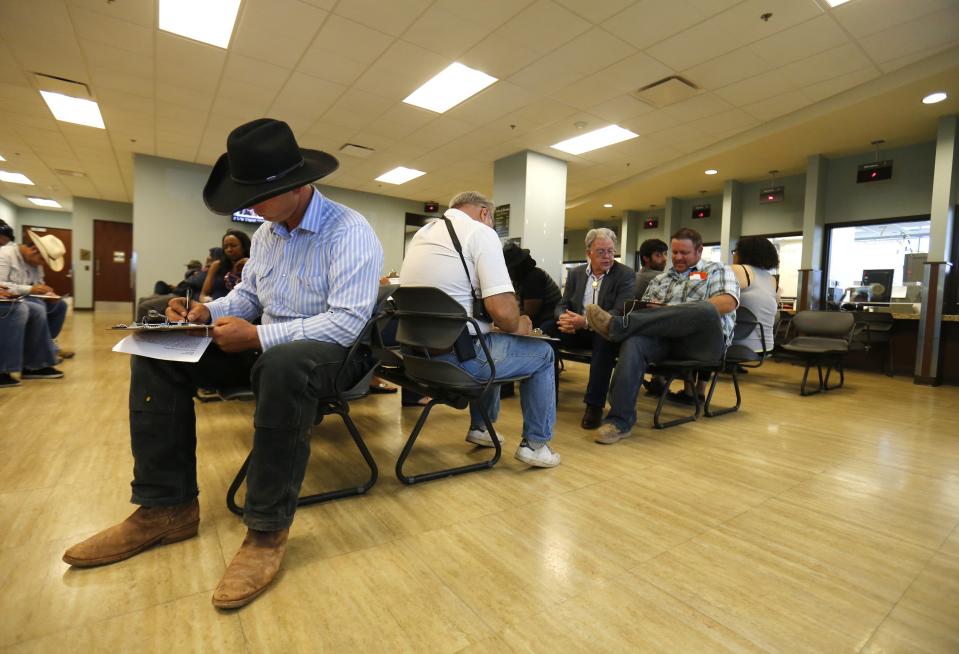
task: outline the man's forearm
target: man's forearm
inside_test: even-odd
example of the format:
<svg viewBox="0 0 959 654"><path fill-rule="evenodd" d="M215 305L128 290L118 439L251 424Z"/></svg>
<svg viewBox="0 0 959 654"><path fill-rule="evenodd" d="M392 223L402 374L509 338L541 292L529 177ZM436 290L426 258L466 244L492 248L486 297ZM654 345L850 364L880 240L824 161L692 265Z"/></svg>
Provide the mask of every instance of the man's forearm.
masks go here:
<svg viewBox="0 0 959 654"><path fill-rule="evenodd" d="M720 314L726 314L732 312L737 308L738 304L737 300L731 295L726 293L722 293L711 297L707 300L716 307Z"/></svg>

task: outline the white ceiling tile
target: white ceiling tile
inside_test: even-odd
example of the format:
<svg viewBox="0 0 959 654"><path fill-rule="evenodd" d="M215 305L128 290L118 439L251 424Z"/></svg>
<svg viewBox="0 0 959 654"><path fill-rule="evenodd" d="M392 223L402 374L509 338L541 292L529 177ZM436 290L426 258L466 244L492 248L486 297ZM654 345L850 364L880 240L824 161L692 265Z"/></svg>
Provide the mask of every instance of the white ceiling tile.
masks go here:
<svg viewBox="0 0 959 654"><path fill-rule="evenodd" d="M918 19L874 34L861 39L861 44L871 58L877 62L883 62L902 57L938 46L944 47L959 44L959 31L956 27L959 23L959 7L925 15Z"/></svg>
<svg viewBox="0 0 959 654"><path fill-rule="evenodd" d="M156 5L154 1L134 2L106 2L102 0L67 0L67 4L72 8L77 7L98 13L104 16L126 21L149 28L154 28L156 24Z"/></svg>
<svg viewBox="0 0 959 654"><path fill-rule="evenodd" d="M80 44L91 72L95 74L99 71L108 71L117 72L149 79L153 77L154 69L154 61L151 47L151 54L145 55L124 50L105 44L89 41L81 41Z"/></svg>
<svg viewBox="0 0 959 654"><path fill-rule="evenodd" d="M593 75L592 79L599 83L614 89L626 92L630 92L674 74L675 71L643 53L637 53Z"/></svg>
<svg viewBox="0 0 959 654"><path fill-rule="evenodd" d="M321 122L340 127L347 127L356 130L364 128L389 108L392 103L388 100L367 92L356 89L350 89L342 95L322 117Z"/></svg>
<svg viewBox="0 0 959 654"><path fill-rule="evenodd" d="M157 83L156 88L156 99L157 113L160 113L161 104L171 104L186 107L200 111L208 111L214 99L214 86L200 91L190 88L184 88L169 84Z"/></svg>
<svg viewBox="0 0 959 654"><path fill-rule="evenodd" d="M211 107L211 113L208 119L211 122L223 122L236 126L266 116L270 101L252 98L248 101L238 101L232 97L218 96Z"/></svg>
<svg viewBox="0 0 959 654"><path fill-rule="evenodd" d="M546 57L556 65L568 68L586 75L592 74L637 53L635 48L603 29L594 27L558 48Z"/></svg>
<svg viewBox="0 0 959 654"><path fill-rule="evenodd" d="M620 125L625 128L644 136L668 129L678 125L678 121L665 113L661 110L657 110L652 112L623 121Z"/></svg>
<svg viewBox="0 0 959 654"><path fill-rule="evenodd" d="M3 39L22 69L84 83L90 83L90 76L84 62L83 55L78 43L72 34L61 34L51 39L49 33L36 34L28 32L2 33Z"/></svg>
<svg viewBox="0 0 959 654"><path fill-rule="evenodd" d="M805 95L798 91L792 91L744 106L743 109L761 121L768 121L783 115L791 113L812 103Z"/></svg>
<svg viewBox="0 0 959 654"><path fill-rule="evenodd" d="M439 55L402 40L396 40L384 53L354 84L355 88L360 89L399 101L406 97L424 83L450 65L448 60Z"/></svg>
<svg viewBox="0 0 959 654"><path fill-rule="evenodd" d="M618 96L599 104L592 106L588 108L590 112L611 122L617 124L628 119L648 113L654 110L654 108L628 95L618 95Z"/></svg>
<svg viewBox="0 0 959 654"><path fill-rule="evenodd" d="M730 85L716 91L715 94L733 105L740 106L746 105L796 89L796 86L791 78L782 74L778 69L767 72Z"/></svg>
<svg viewBox="0 0 959 654"><path fill-rule="evenodd" d="M599 23L616 14L635 2L635 0L555 0L560 4L579 16L593 23Z"/></svg>
<svg viewBox="0 0 959 654"><path fill-rule="evenodd" d="M0 34L6 37L10 33L16 32L38 36L45 34L73 35L73 27L69 13L64 3L58 0L32 0L28 1L7 1L0 3Z"/></svg>
<svg viewBox="0 0 959 654"><path fill-rule="evenodd" d="M691 125L704 133L714 135L727 135L733 132L741 131L758 125L758 121L753 117L742 110L733 108L692 122Z"/></svg>
<svg viewBox="0 0 959 654"><path fill-rule="evenodd" d="M150 27L146 27L81 8L73 7L70 11L75 31L79 39L112 46L116 48L152 58L153 50L153 40L154 30Z"/></svg>
<svg viewBox="0 0 959 654"><path fill-rule="evenodd" d="M300 0L314 6L328 11L332 9L336 4L336 0Z"/></svg>
<svg viewBox="0 0 959 654"><path fill-rule="evenodd" d="M874 67L870 67L844 74L825 81L805 86L801 89L804 95L814 102L818 102L832 96L860 85L879 76L879 72Z"/></svg>
<svg viewBox="0 0 959 654"><path fill-rule="evenodd" d="M156 77L158 84L166 84L204 91L211 92L216 88L226 59L226 51L216 47L196 42L163 32L158 32L156 39ZM189 70L189 74L183 73Z"/></svg>
<svg viewBox="0 0 959 654"><path fill-rule="evenodd" d="M698 87L708 90L714 90L759 74L768 71L772 66L748 47L744 47L717 57L698 65L683 72L682 76Z"/></svg>
<svg viewBox="0 0 959 654"><path fill-rule="evenodd" d="M294 68L329 14L325 11L295 0L245 0L241 8L235 35L231 44L231 51L288 68Z"/></svg>
<svg viewBox="0 0 959 654"><path fill-rule="evenodd" d="M822 15L749 45L748 49L770 65L781 66L832 48L849 43L849 39L831 16Z"/></svg>
<svg viewBox="0 0 959 654"><path fill-rule="evenodd" d="M528 105L539 99L539 96L528 90L506 81L496 83L448 111L445 115L462 121L476 125L486 124L503 116Z"/></svg>
<svg viewBox="0 0 959 654"><path fill-rule="evenodd" d="M266 91L274 94L280 90L286 82L292 71L291 69L269 63L234 53L229 54L223 72L223 80L233 80L257 86Z"/></svg>
<svg viewBox="0 0 959 654"><path fill-rule="evenodd" d="M563 120L577 113L576 108L549 98L545 98L533 102L510 114L509 119L523 124L527 123L539 126L547 125L559 120Z"/></svg>
<svg viewBox="0 0 959 654"><path fill-rule="evenodd" d="M288 115L311 117L314 122L337 100L347 88L344 86L311 77L302 73L295 72L277 96L269 110L270 115L283 119Z"/></svg>
<svg viewBox="0 0 959 654"><path fill-rule="evenodd" d="M689 99L669 106L662 109L664 113L676 119L682 123L700 119L708 116L722 113L733 108L731 104L713 94L704 93Z"/></svg>
<svg viewBox="0 0 959 654"><path fill-rule="evenodd" d="M434 5L461 18L465 24L474 24L482 28L482 31L488 31L501 25L531 4L534 0L485 0L481 3L474 0L438 0Z"/></svg>
<svg viewBox="0 0 959 654"><path fill-rule="evenodd" d="M534 61L541 55L527 44L511 41L497 33L493 33L462 55L457 61L465 65L482 71L499 79L505 79Z"/></svg>
<svg viewBox="0 0 959 654"><path fill-rule="evenodd" d="M549 57L544 57L511 76L508 80L514 84L531 90L540 94L549 94L565 87L583 77L582 73L554 63Z"/></svg>
<svg viewBox="0 0 959 654"><path fill-rule="evenodd" d="M393 37L332 13L327 20L298 65L298 70L313 76L347 85L352 83L371 64L380 56L393 41Z"/></svg>
<svg viewBox="0 0 959 654"><path fill-rule="evenodd" d="M864 55L859 47L853 44L849 44L813 56L778 69L779 74L791 81L797 87L809 85L848 73L872 66L868 58Z"/></svg>
<svg viewBox="0 0 959 654"><path fill-rule="evenodd" d="M832 10L831 14L855 37L860 38L890 28L899 26L931 13L956 6L956 0L909 0L905 3L901 0L867 0L848 3Z"/></svg>
<svg viewBox="0 0 959 654"><path fill-rule="evenodd" d="M596 104L610 100L621 94L623 90L609 85L607 80L599 76L588 76L549 94L553 98L562 102L580 109L586 109Z"/></svg>
<svg viewBox="0 0 959 654"><path fill-rule="evenodd" d="M390 2L382 2L378 0L341 0L334 9L335 13L339 15L383 32L397 36L403 33L413 22L430 4L430 0L390 0Z"/></svg>
<svg viewBox="0 0 959 654"><path fill-rule="evenodd" d="M913 63L920 61L950 47L938 45L934 47L917 51L907 55L886 61L880 62L878 66L882 73L888 73L899 69Z"/></svg>
<svg viewBox="0 0 959 654"><path fill-rule="evenodd" d="M433 150L454 139L476 129L474 125L460 121L447 116L443 116L413 133L410 137L410 141L429 150Z"/></svg>
<svg viewBox="0 0 959 654"><path fill-rule="evenodd" d="M452 29L451 27L460 23L461 18L438 5L434 5L419 17L402 35L404 40L418 45L451 60L455 59L475 44L483 40L487 35L489 31L474 26L470 29Z"/></svg>
<svg viewBox="0 0 959 654"><path fill-rule="evenodd" d="M822 10L814 2L791 0L748 0L646 49L647 53L672 67L683 70L740 47L775 34L821 14ZM759 15L772 12L773 16L768 22L760 20Z"/></svg>
<svg viewBox="0 0 959 654"><path fill-rule="evenodd" d="M682 31L707 18L709 14L702 11L686 0L642 0L604 22L603 27L638 48L643 49Z"/></svg>
<svg viewBox="0 0 959 654"><path fill-rule="evenodd" d="M547 0L539 0L525 9L499 28L494 34L514 44L523 44L534 52L543 55L559 47L590 28L590 23L575 15L568 10Z"/></svg>
<svg viewBox="0 0 959 654"><path fill-rule="evenodd" d="M92 88L97 99L104 93L109 91L126 93L138 96L144 99L152 100L155 94L155 85L153 76L147 77L104 69L93 69L92 74Z"/></svg>

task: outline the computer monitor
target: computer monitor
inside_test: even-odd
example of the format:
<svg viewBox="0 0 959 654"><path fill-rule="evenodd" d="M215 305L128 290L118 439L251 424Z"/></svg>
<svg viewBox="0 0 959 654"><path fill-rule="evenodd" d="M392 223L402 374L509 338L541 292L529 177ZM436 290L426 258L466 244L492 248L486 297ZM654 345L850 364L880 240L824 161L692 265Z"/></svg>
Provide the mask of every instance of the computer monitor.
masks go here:
<svg viewBox="0 0 959 654"><path fill-rule="evenodd" d="M871 302L889 302L891 299L894 273L894 269L870 269L868 270L863 270L862 279L862 285L868 287L878 284L881 288L878 293L871 289Z"/></svg>

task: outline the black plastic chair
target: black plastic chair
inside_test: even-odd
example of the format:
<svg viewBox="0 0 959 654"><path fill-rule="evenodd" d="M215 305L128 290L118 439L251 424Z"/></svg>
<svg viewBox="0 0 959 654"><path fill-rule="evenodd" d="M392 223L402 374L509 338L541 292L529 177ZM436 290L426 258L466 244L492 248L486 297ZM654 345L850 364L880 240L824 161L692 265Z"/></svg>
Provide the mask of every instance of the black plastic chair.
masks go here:
<svg viewBox="0 0 959 654"><path fill-rule="evenodd" d="M746 368L758 368L771 353L772 349L766 339L765 328L756 318L752 311L740 305L736 311L736 321L733 337L733 344L726 349L724 364L722 369L713 375L704 404L703 413L708 417L714 417L737 411L741 406L742 399L738 376L740 366ZM735 406L717 408L712 408L712 399L721 374L730 374L736 398ZM750 336L758 330L762 348L762 352L757 352L746 346L738 343Z"/></svg>
<svg viewBox="0 0 959 654"><path fill-rule="evenodd" d="M394 285L380 286L373 316L367 322L361 333L348 352L335 377L334 391L331 395L320 398L314 425L318 425L325 416L335 414L341 418L368 467L370 475L368 479L359 485L308 495L301 495L296 502L298 507L363 494L370 490L378 479L378 468L358 429L349 414L349 402L363 397L369 393L370 382L376 370L383 349L378 326L384 312L384 306L391 293L398 287ZM236 495L247 474L251 453L247 457L229 487L226 500L228 509L236 515L243 515L243 509L236 503ZM358 357L366 356L368 352L368 368L358 381L350 385L346 375L352 361Z"/></svg>
<svg viewBox="0 0 959 654"><path fill-rule="evenodd" d="M715 378L724 366L724 361L705 361L670 359L666 359L655 363L651 363L647 371L653 375L664 378L664 384L658 398L656 409L653 416L653 426L658 429L664 429L697 420L702 414L704 406L708 401L701 401L698 393L694 393L694 412L668 421L663 421L661 417L662 411L673 381L701 375L706 375L711 385L715 385Z"/></svg>
<svg viewBox="0 0 959 654"><path fill-rule="evenodd" d="M849 352L855 321L853 314L846 312L807 310L797 313L792 321L792 328L798 335L783 345L782 351L803 361L805 366L799 395L806 396L840 388L844 385L843 359ZM819 383L818 388L812 392L806 389L809 370L812 365L816 365ZM829 387L829 381L833 368L839 372L840 383ZM824 364L827 368L825 378L822 369Z"/></svg>
<svg viewBox="0 0 959 654"><path fill-rule="evenodd" d="M892 378L894 372L893 363L893 349L892 332L894 321L891 313L862 311L853 313L855 321L855 328L852 339L851 349L861 349L870 354L877 346L884 346L883 359L881 366L882 371Z"/></svg>
<svg viewBox="0 0 959 654"><path fill-rule="evenodd" d="M441 290L430 287L402 287L392 296L396 306L394 315L398 318L397 340L402 346L400 353L394 350L385 355L380 371L381 377L432 398L424 407L402 451L395 468L397 478L407 485L492 468L500 458L502 449L493 424L484 409L479 410L494 445L494 454L490 459L476 463L412 475L405 474L403 468L433 407L438 404L445 404L458 409L466 409L471 401L482 402L491 393L499 392L499 385L523 380L529 377L496 378L495 364L484 338L477 339L489 363L490 377L484 381L473 377L454 364L433 358L437 352L449 351L468 325L472 325L476 333L480 332L478 323L468 315L459 303Z"/></svg>

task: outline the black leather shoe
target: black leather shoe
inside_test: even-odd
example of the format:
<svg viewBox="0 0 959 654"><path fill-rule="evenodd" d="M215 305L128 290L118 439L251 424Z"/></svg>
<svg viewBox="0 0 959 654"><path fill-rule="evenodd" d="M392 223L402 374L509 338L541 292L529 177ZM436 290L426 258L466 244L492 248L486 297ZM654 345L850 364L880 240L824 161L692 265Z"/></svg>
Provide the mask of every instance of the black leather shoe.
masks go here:
<svg viewBox="0 0 959 654"><path fill-rule="evenodd" d="M589 430L596 429L600 427L602 420L602 416L603 408L589 405L587 406L581 422L581 428Z"/></svg>

